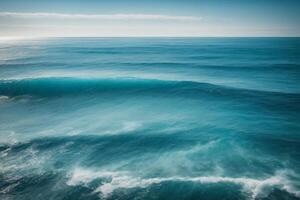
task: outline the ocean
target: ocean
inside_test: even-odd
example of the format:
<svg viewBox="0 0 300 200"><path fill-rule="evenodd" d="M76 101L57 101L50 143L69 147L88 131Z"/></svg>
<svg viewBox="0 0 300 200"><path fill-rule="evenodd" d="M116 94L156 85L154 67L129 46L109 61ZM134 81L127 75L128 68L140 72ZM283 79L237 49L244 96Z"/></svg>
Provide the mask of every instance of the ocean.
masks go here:
<svg viewBox="0 0 300 200"><path fill-rule="evenodd" d="M300 38L39 38L34 39L0 41L0 200L94 200L98 199L117 200L241 200L245 199L280 200L300 199Z"/></svg>

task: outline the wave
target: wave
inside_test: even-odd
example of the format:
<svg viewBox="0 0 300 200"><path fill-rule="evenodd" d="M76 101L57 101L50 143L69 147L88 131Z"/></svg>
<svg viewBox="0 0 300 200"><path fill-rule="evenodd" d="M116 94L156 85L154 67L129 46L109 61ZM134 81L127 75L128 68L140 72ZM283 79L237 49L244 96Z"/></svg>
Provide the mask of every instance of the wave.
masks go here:
<svg viewBox="0 0 300 200"><path fill-rule="evenodd" d="M57 173L61 170L64 170L59 179L65 182L74 189L81 187L86 187L98 194L103 198L109 198L116 194L117 191L124 191L129 192L141 189L151 190L157 186L167 189L172 185L177 187L195 185L199 186L200 190L209 186L225 188L229 187L240 194L241 193L253 199L267 196L271 192L276 189L289 193L292 195L300 197L300 191L292 187L297 187L298 176L296 176L295 182L290 182L290 176L286 176L285 172L279 172L269 176L257 177L244 177L240 174L239 177L233 177L226 175L226 171L221 171L218 176L210 175L216 172L209 172L202 176L154 176L146 176L140 175L149 172L147 168L140 167L134 175L129 167L127 171L119 171L91 170L92 167L98 168L100 163L105 163L106 167L111 170L119 168L115 162L122 159L133 158L137 155L136 152L140 152L144 154L151 153L157 153L163 156L164 150L171 151L176 150L170 141L181 151L193 151L196 149L184 148L193 145L188 141L195 141L195 138L191 140L191 136L182 134L181 138L168 135L157 136L149 135L147 139L154 138L150 145L141 140L137 142L130 142L146 136L139 135L123 136L89 137L45 138L25 143L20 143L0 146L0 154L5 161L1 165L1 173L8 175L5 179L17 176L15 173L21 173L20 179L26 179L26 175L34 174L34 179L41 180L40 171L48 170ZM210 154L207 150L211 145L218 146L212 142L204 143L199 147L204 149L203 153ZM90 168L83 168L72 168L80 163ZM157 140L161 138L165 138L163 144ZM104 160L95 164L95 160L99 161L100 158ZM185 144L178 144L182 139ZM176 163L172 162L175 169ZM138 149L135 144L140 145ZM165 146L168 142L170 146ZM117 147L121 145L122 149ZM35 173L38 174L36 178Z"/></svg>
<svg viewBox="0 0 300 200"><path fill-rule="evenodd" d="M119 189L142 188L146 188L150 186L155 184L159 184L167 182L190 182L202 184L217 184L222 183L233 184L242 186L243 190L248 193L250 193L251 199L254 199L260 196L265 196L264 192L269 191L268 189L273 188L278 188L294 195L300 198L300 191L295 190L284 177L282 174L275 175L265 179L256 179L243 177L239 178L226 177L218 176L208 176L186 177L177 176L171 177L147 178L143 178L129 175L129 172L121 172L99 171L93 171L84 169L76 168L69 176L67 183L68 185L73 186L82 184L86 185L96 179L104 179L104 182L100 186L96 188L94 192L99 193L104 198L109 197L115 190Z"/></svg>
<svg viewBox="0 0 300 200"><path fill-rule="evenodd" d="M9 99L9 97L7 96L2 95L4 96L0 96L0 102L3 101L8 101Z"/></svg>
<svg viewBox="0 0 300 200"><path fill-rule="evenodd" d="M300 98L300 94L294 93L272 92L268 91L252 90L224 86L198 82L186 81L175 81L152 79L119 78L113 79L97 79L62 77L48 77L44 78L11 79L0 80L0 96L20 96L24 95L41 96L49 97L50 96L75 95L90 94L119 94L150 94L173 95L178 96L182 94L190 97L208 94L206 95L216 95L226 97L261 96L272 96L273 99L279 96L298 98Z"/></svg>
<svg viewBox="0 0 300 200"><path fill-rule="evenodd" d="M243 66L238 65L226 64L221 65L207 64L200 64L196 62L191 61L173 62L169 61L161 62L153 62L155 61L147 62L141 62L135 61L137 62L105 62L101 63L102 68L111 67L111 66L116 67L122 67L122 69L125 65L127 69L133 68L146 69L151 68L168 69L168 68L172 69L177 68L197 70L210 70L235 71L235 72L242 71L261 71L259 72L266 71L288 71L293 70L293 72L298 72L300 69L300 65L292 63L268 64L263 63L258 65L241 65ZM68 66L68 62L59 62L55 61L41 62L37 62L15 63L11 61L18 61L17 59L10 61L13 63L7 63L7 62L0 64L0 68L6 69L29 67L27 68L48 67L55 68L64 66ZM96 69L100 66L96 63L89 63L89 67Z"/></svg>

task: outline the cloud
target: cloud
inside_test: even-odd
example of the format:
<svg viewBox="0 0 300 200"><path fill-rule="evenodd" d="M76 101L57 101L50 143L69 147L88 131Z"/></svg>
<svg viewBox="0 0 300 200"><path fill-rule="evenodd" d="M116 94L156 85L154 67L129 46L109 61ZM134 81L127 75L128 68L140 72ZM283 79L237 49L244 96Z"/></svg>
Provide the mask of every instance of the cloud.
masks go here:
<svg viewBox="0 0 300 200"><path fill-rule="evenodd" d="M0 12L0 17L7 17L28 18L49 18L70 19L89 19L110 20L158 20L179 21L196 21L201 19L201 17L187 16L174 16L170 15L148 14L75 14L57 13L35 12L31 13L17 12Z"/></svg>

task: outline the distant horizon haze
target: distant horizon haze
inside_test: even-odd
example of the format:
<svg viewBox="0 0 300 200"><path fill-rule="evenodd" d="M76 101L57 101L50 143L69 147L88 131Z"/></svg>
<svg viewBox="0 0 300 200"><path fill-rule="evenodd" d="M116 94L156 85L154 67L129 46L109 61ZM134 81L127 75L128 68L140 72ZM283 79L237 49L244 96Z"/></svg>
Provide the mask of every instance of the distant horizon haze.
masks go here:
<svg viewBox="0 0 300 200"><path fill-rule="evenodd" d="M32 37L300 37L300 13L297 11L300 6L300 1L292 0L281 1L277 0L254 1L246 0L237 0L227 1L215 0L211 1L203 0L172 1L168 0L162 2L157 0L151 1L141 0L143 1L131 0L126 1L114 0L108 2L91 0L83 1L76 0L72 1L44 0L37 1L33 0L24 1L18 0L2 0L0 3L0 38L17 37L21 37L25 38Z"/></svg>

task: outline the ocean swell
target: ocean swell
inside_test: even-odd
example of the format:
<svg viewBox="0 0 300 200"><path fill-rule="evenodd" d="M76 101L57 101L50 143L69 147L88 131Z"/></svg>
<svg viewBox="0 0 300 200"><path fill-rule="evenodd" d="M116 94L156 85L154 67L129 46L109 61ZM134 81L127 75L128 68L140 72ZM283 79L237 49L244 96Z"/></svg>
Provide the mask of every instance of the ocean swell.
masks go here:
<svg viewBox="0 0 300 200"><path fill-rule="evenodd" d="M241 97L254 96L268 96L272 95L276 97L281 96L299 98L300 94L294 93L288 93L272 92L229 87L207 83L187 81L176 81L152 79L121 78L115 79L97 79L65 77L47 77L45 78L8 79L4 80L0 80L0 95L13 96L29 95L50 97L70 95L95 94L103 94L107 93L111 94L116 93L134 93L134 95L149 93L156 94L180 95L181 94L189 96L201 95L205 94L223 96L237 96Z"/></svg>

